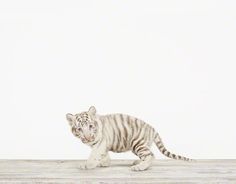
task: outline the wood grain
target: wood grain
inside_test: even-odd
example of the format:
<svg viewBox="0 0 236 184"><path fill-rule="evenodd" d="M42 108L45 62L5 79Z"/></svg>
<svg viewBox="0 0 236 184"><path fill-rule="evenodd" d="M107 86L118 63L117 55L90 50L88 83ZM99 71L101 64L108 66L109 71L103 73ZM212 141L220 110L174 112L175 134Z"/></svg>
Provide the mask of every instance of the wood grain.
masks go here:
<svg viewBox="0 0 236 184"><path fill-rule="evenodd" d="M107 168L98 168L91 170L79 170L78 167L79 163L84 162L77 160L0 160L0 183L8 184L11 183L64 183L100 183L104 184L109 183L153 183L157 184L159 183L163 184L170 183L180 184L185 183L219 183L225 184L228 183L236 184L236 160L199 160L196 162L189 162L170 160L156 160L153 165L149 170L140 172L134 172L130 170L130 166L133 161L131 160L113 160L111 166Z"/></svg>

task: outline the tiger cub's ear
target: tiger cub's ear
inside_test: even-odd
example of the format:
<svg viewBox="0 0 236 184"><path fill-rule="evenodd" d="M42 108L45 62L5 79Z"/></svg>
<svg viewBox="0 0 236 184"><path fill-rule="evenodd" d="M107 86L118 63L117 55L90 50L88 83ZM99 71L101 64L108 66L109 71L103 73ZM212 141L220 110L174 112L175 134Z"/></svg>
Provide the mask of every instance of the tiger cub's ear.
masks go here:
<svg viewBox="0 0 236 184"><path fill-rule="evenodd" d="M92 115L95 115L96 113L96 108L93 106L90 107L88 112Z"/></svg>
<svg viewBox="0 0 236 184"><path fill-rule="evenodd" d="M69 113L67 113L66 116L67 121L68 121L70 125L71 127L74 123L75 116Z"/></svg>

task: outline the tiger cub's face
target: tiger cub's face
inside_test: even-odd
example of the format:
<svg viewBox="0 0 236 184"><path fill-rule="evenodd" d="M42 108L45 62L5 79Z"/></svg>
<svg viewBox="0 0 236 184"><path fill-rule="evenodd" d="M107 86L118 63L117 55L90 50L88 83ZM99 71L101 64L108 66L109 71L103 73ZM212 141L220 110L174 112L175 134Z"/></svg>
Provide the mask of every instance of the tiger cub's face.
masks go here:
<svg viewBox="0 0 236 184"><path fill-rule="evenodd" d="M66 116L67 119L71 127L72 132L76 137L80 138L82 142L86 144L87 143L92 142L95 140L98 130L98 125L95 119L96 110L94 106L90 107L89 111L80 113L73 115L69 113Z"/></svg>

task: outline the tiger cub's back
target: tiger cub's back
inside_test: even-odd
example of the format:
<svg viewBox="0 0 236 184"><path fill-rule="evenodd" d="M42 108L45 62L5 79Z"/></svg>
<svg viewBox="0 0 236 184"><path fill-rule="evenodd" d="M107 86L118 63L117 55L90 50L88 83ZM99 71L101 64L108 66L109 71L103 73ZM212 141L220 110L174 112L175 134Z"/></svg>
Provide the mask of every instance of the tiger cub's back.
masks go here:
<svg viewBox="0 0 236 184"><path fill-rule="evenodd" d="M107 146L110 151L117 152L123 152L131 150L134 150L136 145L140 144L142 142L147 145L150 146L153 141L155 134L155 130L149 125L143 121L137 118L128 115L122 114L108 114L110 115L101 116L100 119L103 125L103 138L105 138L107 143Z"/></svg>

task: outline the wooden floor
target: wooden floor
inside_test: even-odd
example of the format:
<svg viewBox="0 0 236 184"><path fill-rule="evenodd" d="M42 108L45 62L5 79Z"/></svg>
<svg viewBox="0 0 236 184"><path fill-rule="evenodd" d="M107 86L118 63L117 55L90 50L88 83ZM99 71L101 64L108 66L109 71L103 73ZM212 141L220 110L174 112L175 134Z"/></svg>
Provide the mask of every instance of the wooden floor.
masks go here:
<svg viewBox="0 0 236 184"><path fill-rule="evenodd" d="M97 168L93 170L79 170L77 166L83 161L75 160L63 161L41 160L0 160L0 183L8 184L11 183L64 183L100 183L104 184L109 183L152 183L159 184L172 183L176 184L185 183L220 183L224 184L229 183L236 184L236 160L200 160L196 162L187 162L171 160L156 160L153 167L146 171L136 172L131 171L129 166L133 162L130 160L114 160L109 168Z"/></svg>

